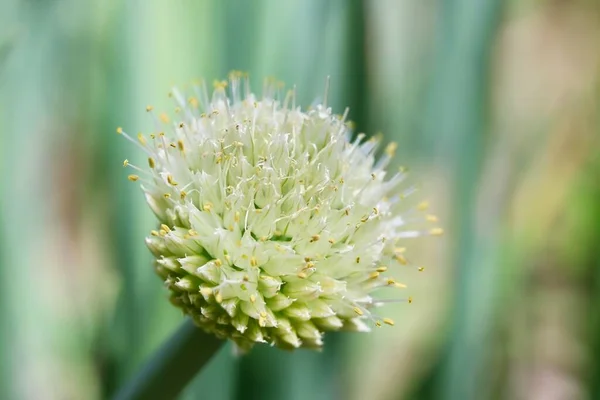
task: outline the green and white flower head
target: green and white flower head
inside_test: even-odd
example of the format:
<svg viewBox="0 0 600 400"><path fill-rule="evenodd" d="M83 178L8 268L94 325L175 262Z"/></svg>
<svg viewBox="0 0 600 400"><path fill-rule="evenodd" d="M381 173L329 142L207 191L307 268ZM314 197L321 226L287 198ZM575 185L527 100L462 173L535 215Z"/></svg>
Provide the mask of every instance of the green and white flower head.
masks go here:
<svg viewBox="0 0 600 400"><path fill-rule="evenodd" d="M359 135L354 141L346 117L333 114L325 102L304 111L296 105L294 91L278 101L279 86L268 82L261 100L250 92L247 76L236 72L231 74L229 82L217 82L211 98L202 85L195 89L195 96L186 98L175 89L171 94L177 104L177 120L173 121L165 114L155 115L151 107L146 108L153 115L157 131L147 137L139 133L137 142L119 127L118 132L139 146L148 156L148 169L136 167L126 160L124 164L138 171L128 179L141 182L147 202L159 221L159 227L145 241L156 258L156 270L170 291L171 301L193 319L199 327L224 339L230 339L246 351L256 343L265 342L284 348L322 347L323 332L343 330L364 332L383 323L394 325L391 319L378 317L373 310L382 303L373 297L373 292L381 288L405 288L395 277L411 264L406 259L404 243L408 238L441 234L441 228L413 229L436 218L424 213L425 205L407 206L406 198L414 189L402 189L405 171L390 174L386 169L396 148L391 143L377 160L375 154L379 141Z"/></svg>

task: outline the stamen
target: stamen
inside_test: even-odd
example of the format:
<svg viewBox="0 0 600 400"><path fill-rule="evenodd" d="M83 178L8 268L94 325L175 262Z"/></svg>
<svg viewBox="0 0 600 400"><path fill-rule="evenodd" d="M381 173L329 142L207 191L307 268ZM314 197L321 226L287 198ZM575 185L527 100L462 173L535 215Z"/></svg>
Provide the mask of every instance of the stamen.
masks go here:
<svg viewBox="0 0 600 400"><path fill-rule="evenodd" d="M423 201L417 205L417 209L420 211L426 211L429 207L429 203L427 201Z"/></svg>
<svg viewBox="0 0 600 400"><path fill-rule="evenodd" d="M164 112L160 114L159 117L162 122L165 123L165 124L170 122L170 120L169 116L165 113Z"/></svg>
<svg viewBox="0 0 600 400"><path fill-rule="evenodd" d="M425 216L426 221L431 222L438 222L438 218L434 215L429 214Z"/></svg>
<svg viewBox="0 0 600 400"><path fill-rule="evenodd" d="M435 236L439 236L443 235L443 229L441 228L434 228L429 231L430 235Z"/></svg>

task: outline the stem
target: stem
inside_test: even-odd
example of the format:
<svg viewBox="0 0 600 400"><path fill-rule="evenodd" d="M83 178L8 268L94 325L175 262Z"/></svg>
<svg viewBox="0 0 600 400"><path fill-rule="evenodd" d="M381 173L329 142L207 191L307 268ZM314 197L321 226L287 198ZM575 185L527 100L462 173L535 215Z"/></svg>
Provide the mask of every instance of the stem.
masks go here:
<svg viewBox="0 0 600 400"><path fill-rule="evenodd" d="M152 357L130 382L117 393L114 400L133 400L174 399L188 383L221 347L224 342L196 327L191 319L187 318L180 327L155 353Z"/></svg>

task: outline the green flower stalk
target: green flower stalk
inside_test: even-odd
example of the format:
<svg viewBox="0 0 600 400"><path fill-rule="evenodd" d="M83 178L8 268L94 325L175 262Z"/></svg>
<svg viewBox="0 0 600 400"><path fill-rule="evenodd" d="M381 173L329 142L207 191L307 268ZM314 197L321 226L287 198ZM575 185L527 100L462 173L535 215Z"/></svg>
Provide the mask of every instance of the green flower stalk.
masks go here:
<svg viewBox="0 0 600 400"><path fill-rule="evenodd" d="M156 133L134 139L119 128L118 132L139 146L148 155L148 168L138 168L126 160L124 164L137 170L129 179L141 183L148 204L158 219L159 225L145 241L156 258L156 271L170 291L171 302L192 318L196 325L219 338L232 340L241 350L248 350L256 343L267 343L284 348L321 348L324 332L342 330L365 332L373 326L394 325L393 320L375 315L374 308L383 303L372 296L380 288L405 288L396 278L409 265L403 243L411 237L442 234L441 228L419 228L436 217L425 214L426 204L409 205L407 198L415 188L401 189L407 173L403 170L390 174L386 169L394 154L395 144L389 144L379 159L375 155L380 141L360 135L353 141L346 115L334 115L325 102L304 111L297 106L294 91L279 99L277 83L268 82L260 99L250 92L247 76L232 72L229 82L217 82L210 98L203 86L198 87L194 96L187 98L175 89L171 94L177 104L176 121L147 107L156 124Z"/></svg>

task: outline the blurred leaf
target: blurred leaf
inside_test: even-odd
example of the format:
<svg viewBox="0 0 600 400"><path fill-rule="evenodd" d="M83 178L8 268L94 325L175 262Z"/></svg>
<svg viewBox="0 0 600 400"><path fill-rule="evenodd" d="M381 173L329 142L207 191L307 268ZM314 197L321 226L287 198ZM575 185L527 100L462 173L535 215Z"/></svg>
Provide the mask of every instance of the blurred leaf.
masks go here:
<svg viewBox="0 0 600 400"><path fill-rule="evenodd" d="M437 138L443 165L450 170L455 192L453 204L453 227L451 231L457 246L454 260L457 267L457 297L453 315L449 354L441 397L447 399L476 399L487 383L484 379L487 342L494 301L496 269L494 257L498 250L493 246L502 204L493 205L484 224L476 221L477 185L479 181L485 147L486 111L491 51L503 4L502 0L445 0L440 10L441 23L437 33L438 43L426 133Z"/></svg>

